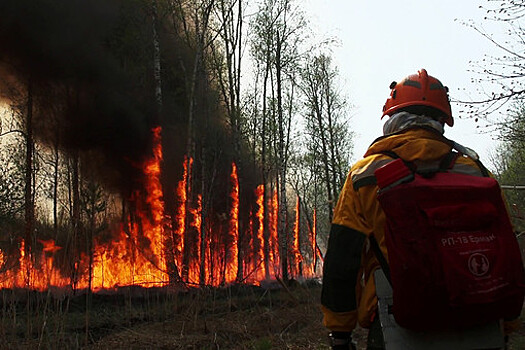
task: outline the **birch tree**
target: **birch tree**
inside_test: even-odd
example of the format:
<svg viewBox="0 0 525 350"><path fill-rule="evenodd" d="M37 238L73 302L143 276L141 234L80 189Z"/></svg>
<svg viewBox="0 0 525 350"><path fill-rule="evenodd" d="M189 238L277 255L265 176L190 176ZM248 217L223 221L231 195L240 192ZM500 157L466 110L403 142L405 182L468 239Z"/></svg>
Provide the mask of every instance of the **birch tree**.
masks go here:
<svg viewBox="0 0 525 350"><path fill-rule="evenodd" d="M267 0L262 2L253 23L252 54L258 65L263 70L262 107L262 128L261 132L262 154L263 180L267 183L267 175L269 175L267 142L274 143L272 151L275 156L275 171L279 196L279 222L278 227L281 264L281 270L284 280L288 280L288 264L287 260L288 250L287 213L288 208L286 192L287 186L287 164L294 103L296 98L295 89L296 84L295 75L301 57L300 46L305 34L306 21L297 4L292 0ZM276 128L271 128L270 116ZM265 203L269 195L265 190ZM265 251L265 260L269 260ZM264 235L268 240L268 233Z"/></svg>
<svg viewBox="0 0 525 350"><path fill-rule="evenodd" d="M238 172L241 173L243 168L241 153L242 134L243 124L241 110L241 79L242 57L245 45L244 40L244 21L245 1L241 0L218 0L216 3L217 28L215 29L220 41L218 41L219 49L215 43L211 41L211 46L214 60L213 69L220 88L222 98L226 111L232 133L234 149L234 160L237 166ZM237 261L237 281L241 281L243 276L243 252L239 250ZM242 230L239 230L239 241L242 241ZM240 182L238 188L242 188Z"/></svg>
<svg viewBox="0 0 525 350"><path fill-rule="evenodd" d="M338 72L333 66L330 57L324 54L320 54L307 59L302 75L302 89L305 100L305 115L307 140L306 144L308 151L311 155L310 159L316 163L315 167L318 169L326 189L326 200L329 218L331 220L333 210L339 191L343 184L349 167L349 162L352 151L352 134L349 129L348 107L346 99L341 93L337 85Z"/></svg>
<svg viewBox="0 0 525 350"><path fill-rule="evenodd" d="M525 5L524 1L508 0L485 0L480 7L486 11L485 21L498 22L505 30L502 36L489 32L480 24L469 22L465 24L482 36L500 54L486 55L483 60L471 62L474 83L478 86L478 95L467 100L458 101L475 120L483 119L489 121L494 120L494 115L505 114L512 111L514 103L522 104L525 100L525 57L524 53L525 45L525 29L523 25L523 19L525 15ZM519 136L508 128L507 122L490 123L498 129L507 131L507 136ZM524 133L520 137L525 138Z"/></svg>
<svg viewBox="0 0 525 350"><path fill-rule="evenodd" d="M33 87L31 82L28 82L27 87L27 94L25 120L26 151L25 164L25 255L27 262L26 281L27 287L29 290L31 281L30 276L31 271L29 269L32 264L28 263L32 260L32 248L34 237L34 223L35 219L34 214L35 202L34 204L33 181L33 158L34 150L33 127Z"/></svg>

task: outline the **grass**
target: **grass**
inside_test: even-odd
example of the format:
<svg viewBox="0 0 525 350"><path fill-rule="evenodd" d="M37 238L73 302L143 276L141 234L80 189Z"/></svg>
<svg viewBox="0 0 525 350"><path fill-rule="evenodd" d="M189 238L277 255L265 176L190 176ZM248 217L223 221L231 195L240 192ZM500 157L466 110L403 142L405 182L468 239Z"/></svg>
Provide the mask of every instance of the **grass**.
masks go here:
<svg viewBox="0 0 525 350"><path fill-rule="evenodd" d="M319 308L320 286L314 283L307 285L295 285L287 289L267 289L251 286L236 286L220 289L195 289L177 293L163 289L123 288L116 293L94 295L88 313L86 309L86 296L53 296L48 293L20 291L1 291L0 349L183 349L187 350L249 349L257 350L280 349L329 349L326 336L327 332L321 324L322 315ZM509 350L525 350L525 326L510 337ZM363 350L366 339L366 330L357 329L358 349Z"/></svg>
<svg viewBox="0 0 525 350"><path fill-rule="evenodd" d="M11 291L3 291L2 314L0 325L0 348L21 349L230 349L328 349L325 330L321 324L321 313L319 307L320 285L314 284L309 286L297 285L289 289L267 289L251 286L236 286L220 289L198 289L176 293L161 289L144 289L134 288L122 289L118 293L94 295L88 313L86 309L86 296L54 297L46 293ZM28 299L31 305L28 313ZM89 326L86 330L86 319Z"/></svg>

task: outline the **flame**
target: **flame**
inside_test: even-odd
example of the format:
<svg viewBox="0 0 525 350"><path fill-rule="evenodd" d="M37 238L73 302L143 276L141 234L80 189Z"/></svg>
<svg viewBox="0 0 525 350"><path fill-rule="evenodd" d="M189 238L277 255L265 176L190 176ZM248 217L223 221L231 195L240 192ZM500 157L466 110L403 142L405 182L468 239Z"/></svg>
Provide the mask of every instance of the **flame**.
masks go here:
<svg viewBox="0 0 525 350"><path fill-rule="evenodd" d="M59 250L63 248L62 247L56 246L54 240L38 240L43 246L43 251L45 252L54 253Z"/></svg>
<svg viewBox="0 0 525 350"><path fill-rule="evenodd" d="M256 261L255 254L256 251L255 244L257 238L254 234L254 216L251 208L249 211L249 222L247 234L248 234L249 242L248 248L249 247L253 249L246 249L244 258L242 262L243 264L243 271L248 274L243 279L248 283L254 284L258 282L254 278L256 270L255 261Z"/></svg>
<svg viewBox="0 0 525 350"><path fill-rule="evenodd" d="M269 199L269 211L268 215L270 234L268 245L269 245L270 275L274 276L278 275L279 267L278 239L278 210L279 212L278 195L277 190L275 190L271 199Z"/></svg>
<svg viewBox="0 0 525 350"><path fill-rule="evenodd" d="M265 189L263 183L257 187L255 191L257 208L256 215L258 226L256 237L257 243L253 245L256 249L255 260L254 262L255 264L254 268L256 272L256 280L264 280L266 273L266 268L264 262L264 249L265 245L264 236L264 193Z"/></svg>
<svg viewBox="0 0 525 350"><path fill-rule="evenodd" d="M190 170L194 159L186 157L185 156L183 166L183 173L182 180L178 184L176 194L179 200L179 204L176 216L177 228L175 234L173 245L175 250L176 265L182 268L182 257L184 249L184 234L186 226L186 209L187 195L186 191L188 182L189 171Z"/></svg>
<svg viewBox="0 0 525 350"><path fill-rule="evenodd" d="M312 218L311 238L311 242L312 256L313 257L309 275L312 277L316 275L316 269L317 259L318 254L317 239L317 215L316 210L314 207Z"/></svg>
<svg viewBox="0 0 525 350"><path fill-rule="evenodd" d="M295 218L293 234L292 241L292 259L291 263L292 271L292 275L298 276L300 273L300 269L299 265L302 261L302 256L300 250L300 244L299 240L300 230L300 201L298 195L296 201L295 214Z"/></svg>
<svg viewBox="0 0 525 350"><path fill-rule="evenodd" d="M136 214L141 224L137 222L130 222L127 230L121 229L118 239L113 241L109 244L100 244L95 246L93 261L92 289L96 290L128 285L161 286L166 285L168 279L165 255L165 240L164 223L165 215L162 184L160 180L162 157L161 128L157 127L152 130L153 136L153 157L145 161L142 168L146 178L145 187L146 192L145 207L140 198L140 194L135 192L133 200L136 204ZM89 282L89 276L81 280L80 287L85 288ZM85 256L80 260L86 260Z"/></svg>
<svg viewBox="0 0 525 350"><path fill-rule="evenodd" d="M200 267L200 258L201 254L200 250L202 223L202 196L198 195L196 208L190 209L190 212L193 217L193 219L190 226L194 228L196 232L195 246L195 254L190 257L189 276L189 281L195 283L199 283Z"/></svg>
<svg viewBox="0 0 525 350"><path fill-rule="evenodd" d="M213 244L212 234L206 234L206 251L204 252L205 256L205 280L208 285L216 285L216 281L218 280L219 273L217 270L218 263L215 259L216 255L213 254L214 249Z"/></svg>
<svg viewBox="0 0 525 350"><path fill-rule="evenodd" d="M226 282L229 283L233 282L237 279L238 261L239 219L239 186L237 170L235 163L232 163L232 171L230 177L231 185L232 185L230 197L232 202L231 206L229 228L229 243L226 249L226 253L227 257L226 262Z"/></svg>
<svg viewBox="0 0 525 350"><path fill-rule="evenodd" d="M233 162L229 179L231 188L229 198L230 208L227 213L218 213L210 210L210 217L203 217L203 196L197 193L195 203L188 203L190 178L193 160L190 156L184 158L182 179L176 185L177 205L172 216L166 213L161 178L163 155L162 151L161 128L152 129L153 137L152 156L141 165L145 180L143 193L138 191L132 194L130 199L133 209L125 220L115 230L113 240L109 241L94 240L91 253L80 252L68 266L60 268L59 258L72 258L53 240L38 240L42 246L40 253L36 246L26 252L27 242L20 240L17 254L11 256L0 249L0 288L29 288L42 291L52 287L79 289L91 288L95 292L104 289L112 289L122 286L140 285L144 287L165 286L171 281L168 272L168 258L180 270L185 244L189 253L187 282L213 285L235 282L239 278L257 284L268 276L273 278L280 273L279 259L278 226L279 207L277 190L273 191L270 199L265 203L265 184L260 184L255 190L255 206L249 206L249 223L241 233L240 221L239 176L237 166ZM300 223L299 198L297 198L293 235L290 252L292 257L291 266L292 276L299 273L299 264L303 258L300 252ZM315 261L320 254L316 244L316 213L314 209L313 225L310 229L310 241L314 262L303 265L306 275L315 276ZM253 250L240 255L241 238ZM265 239L265 214L268 220L269 236ZM239 266L245 267L246 274L239 276ZM265 250L269 252L269 263L265 265ZM170 232L167 228L169 222L173 224Z"/></svg>
<svg viewBox="0 0 525 350"><path fill-rule="evenodd" d="M31 278L30 274L32 270L32 263L30 255L26 257L26 244L25 240L22 240L20 246L20 257L19 261L21 274L18 276L17 281L18 282L16 286L21 288L26 286L30 286Z"/></svg>

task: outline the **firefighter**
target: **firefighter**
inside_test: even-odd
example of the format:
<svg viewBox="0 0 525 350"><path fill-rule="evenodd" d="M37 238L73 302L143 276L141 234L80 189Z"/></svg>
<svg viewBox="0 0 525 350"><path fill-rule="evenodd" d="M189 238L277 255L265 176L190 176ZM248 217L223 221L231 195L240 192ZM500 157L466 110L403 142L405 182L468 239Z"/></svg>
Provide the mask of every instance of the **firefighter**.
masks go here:
<svg viewBox="0 0 525 350"><path fill-rule="evenodd" d="M380 265L370 246L369 236L373 234L383 254L387 256L384 237L385 215L377 200L378 187L375 183L374 171L392 160L385 152L394 152L405 161L424 163L437 162L450 152L452 147L450 141L443 136L445 125L452 127L454 123L447 88L437 79L429 75L425 69L420 69L417 74L410 75L398 83L394 81L390 86L391 92L383 108L382 118L388 116L383 128L383 135L373 142L362 159L352 166L335 207L324 264L321 306L324 317L323 324L329 329L332 349L356 349L351 340L351 333L358 323L361 327L369 329L368 338L368 349L384 349L384 342L380 323L378 318L376 288L374 281L374 272ZM473 175L482 176L475 152L467 148L456 144L467 157L459 157L454 165L458 172L463 172ZM510 328L516 322L507 324Z"/></svg>

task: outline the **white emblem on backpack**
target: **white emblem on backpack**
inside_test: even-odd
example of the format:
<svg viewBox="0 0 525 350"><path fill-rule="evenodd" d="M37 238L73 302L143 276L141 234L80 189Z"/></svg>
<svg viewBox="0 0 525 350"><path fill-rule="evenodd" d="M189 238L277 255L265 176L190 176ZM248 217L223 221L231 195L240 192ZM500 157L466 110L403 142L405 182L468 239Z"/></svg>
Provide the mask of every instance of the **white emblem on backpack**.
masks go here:
<svg viewBox="0 0 525 350"><path fill-rule="evenodd" d="M474 275L480 277L486 274L489 270L489 259L483 254L479 253L475 253L470 256L468 262L469 271Z"/></svg>

